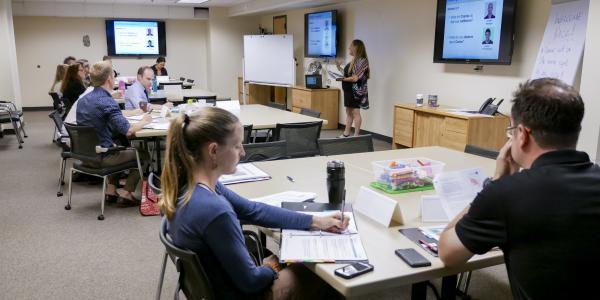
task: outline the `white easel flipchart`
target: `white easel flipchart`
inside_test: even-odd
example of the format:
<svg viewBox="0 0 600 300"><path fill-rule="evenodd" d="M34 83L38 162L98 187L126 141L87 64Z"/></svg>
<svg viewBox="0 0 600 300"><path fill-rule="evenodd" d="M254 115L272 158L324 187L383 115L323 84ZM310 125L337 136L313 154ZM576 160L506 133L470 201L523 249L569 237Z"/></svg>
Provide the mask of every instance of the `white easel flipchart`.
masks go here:
<svg viewBox="0 0 600 300"><path fill-rule="evenodd" d="M244 42L243 77L243 90L244 103L246 103L246 98L245 83L253 83L257 84L289 87L295 85L295 67L293 41L293 35L244 35Z"/></svg>
<svg viewBox="0 0 600 300"><path fill-rule="evenodd" d="M534 79L546 77L557 78L571 85L573 84L576 76L577 69L583 55L587 27L589 0L561 1L555 0L546 26L544 35L531 78Z"/></svg>

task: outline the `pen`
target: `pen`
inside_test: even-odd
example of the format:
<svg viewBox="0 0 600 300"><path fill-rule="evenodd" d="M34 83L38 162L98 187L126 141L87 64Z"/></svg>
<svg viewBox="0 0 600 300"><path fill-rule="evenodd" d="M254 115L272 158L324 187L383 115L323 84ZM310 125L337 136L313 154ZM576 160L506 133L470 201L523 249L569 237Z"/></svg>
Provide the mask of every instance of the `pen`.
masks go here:
<svg viewBox="0 0 600 300"><path fill-rule="evenodd" d="M344 189L342 202L341 215L341 221L343 227L344 219L345 203L345 196L346 190Z"/></svg>
<svg viewBox="0 0 600 300"><path fill-rule="evenodd" d="M291 182L295 182L293 178L289 176L286 176L289 181Z"/></svg>
<svg viewBox="0 0 600 300"><path fill-rule="evenodd" d="M147 113L147 114L151 114L153 110L152 107Z"/></svg>

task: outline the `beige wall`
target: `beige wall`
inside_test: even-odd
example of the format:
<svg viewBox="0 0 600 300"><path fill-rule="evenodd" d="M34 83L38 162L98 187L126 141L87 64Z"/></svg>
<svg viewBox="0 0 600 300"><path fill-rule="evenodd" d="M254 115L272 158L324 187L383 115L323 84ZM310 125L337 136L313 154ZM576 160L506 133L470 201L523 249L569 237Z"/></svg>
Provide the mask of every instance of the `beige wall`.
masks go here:
<svg viewBox="0 0 600 300"><path fill-rule="evenodd" d="M580 138L579 147L585 150L590 154L591 158L600 161L600 147L598 139L599 137L600 118L597 117L600 110L600 21L600 1L590 1L590 2L585 51L582 70L581 91L582 96L586 104L586 112L582 126L582 132Z"/></svg>
<svg viewBox="0 0 600 300"><path fill-rule="evenodd" d="M234 99L238 99L238 94L237 77L242 75L243 40L243 36L247 34L256 34L258 31L258 17L229 17L227 8L211 7L209 12L209 85L212 91L221 97L228 97Z"/></svg>
<svg viewBox="0 0 600 300"><path fill-rule="evenodd" d="M21 106L20 92L18 89L19 85L16 58L16 52L14 39L13 22L11 4L12 4L10 0L0 0L0 46L0 65L4 66L3 70L0 74L0 100L7 101L13 101L17 106Z"/></svg>
<svg viewBox="0 0 600 300"><path fill-rule="evenodd" d="M340 56L350 60L346 50L353 38L362 39L366 45L371 65L371 79L369 83L369 94L372 108L363 112L364 119L363 124L364 129L388 136L392 135L392 108L395 103L412 101L417 93L438 94L440 103L465 108L478 109L483 100L489 97L498 97L509 99L516 86L530 75L544 31L551 4L549 0L537 0L519 1L515 48L512 66L485 66L483 72L475 72L471 65L436 64L432 63L434 40L436 5L436 0L362 0L344 4L307 10L294 10L274 15L288 14L288 33L294 35L295 57L303 58L304 36L304 12L335 8L339 10L340 46ZM262 16L261 25L270 29L272 25L272 15ZM300 65L297 71L297 84L303 84L304 66ZM509 107L506 102L501 108L505 113ZM346 119L340 112L340 122ZM332 81L331 85L339 87L338 83Z"/></svg>
<svg viewBox="0 0 600 300"><path fill-rule="evenodd" d="M104 18L31 17L14 17L14 24L18 63L24 107L52 106L52 102L47 94L55 72L56 64L61 63L65 56L72 55L78 58L85 58L93 62L101 60L103 55L107 54ZM167 68L171 77L184 77L194 79L197 87L207 89L207 22L196 20L166 20L167 49ZM113 62L115 69L123 75L135 75L138 67L144 65L150 65L154 64L154 59L120 58L115 58ZM83 47L82 38L86 34L90 36L91 47Z"/></svg>

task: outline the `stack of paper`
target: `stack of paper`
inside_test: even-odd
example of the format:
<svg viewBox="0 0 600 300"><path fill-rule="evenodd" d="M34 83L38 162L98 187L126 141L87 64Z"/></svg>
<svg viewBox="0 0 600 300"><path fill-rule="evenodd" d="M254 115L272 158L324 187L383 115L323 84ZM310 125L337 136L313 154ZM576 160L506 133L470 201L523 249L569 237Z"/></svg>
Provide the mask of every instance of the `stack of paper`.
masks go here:
<svg viewBox="0 0 600 300"><path fill-rule="evenodd" d="M451 172L444 172L437 175L433 181L436 193L436 195L422 196L422 218L423 222L447 222L451 220L467 206L483 188L483 182L486 178L485 173L479 168L474 168Z"/></svg>
<svg viewBox="0 0 600 300"><path fill-rule="evenodd" d="M258 168L251 163L243 163L238 165L234 174L222 175L218 181L226 185L230 184L248 182L267 180L271 178L268 174Z"/></svg>
<svg viewBox="0 0 600 300"><path fill-rule="evenodd" d="M346 213L350 220L348 228L345 232L338 234L321 231L282 230L282 236L280 254L280 260L283 262L324 262L337 263L361 261L369 261L362 244L353 215ZM327 211L323 212L302 212L314 215L329 215L333 213L332 211Z"/></svg>

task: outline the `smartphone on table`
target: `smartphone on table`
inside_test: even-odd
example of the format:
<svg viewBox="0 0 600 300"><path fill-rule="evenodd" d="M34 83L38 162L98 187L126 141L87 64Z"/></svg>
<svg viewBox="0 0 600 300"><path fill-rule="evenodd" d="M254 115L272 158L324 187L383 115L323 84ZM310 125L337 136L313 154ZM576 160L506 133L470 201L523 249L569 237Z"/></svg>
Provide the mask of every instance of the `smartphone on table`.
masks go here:
<svg viewBox="0 0 600 300"><path fill-rule="evenodd" d="M361 262L358 262L339 268L334 271L334 274L340 277L347 279L353 278L366 273L373 271L374 268L372 264Z"/></svg>

